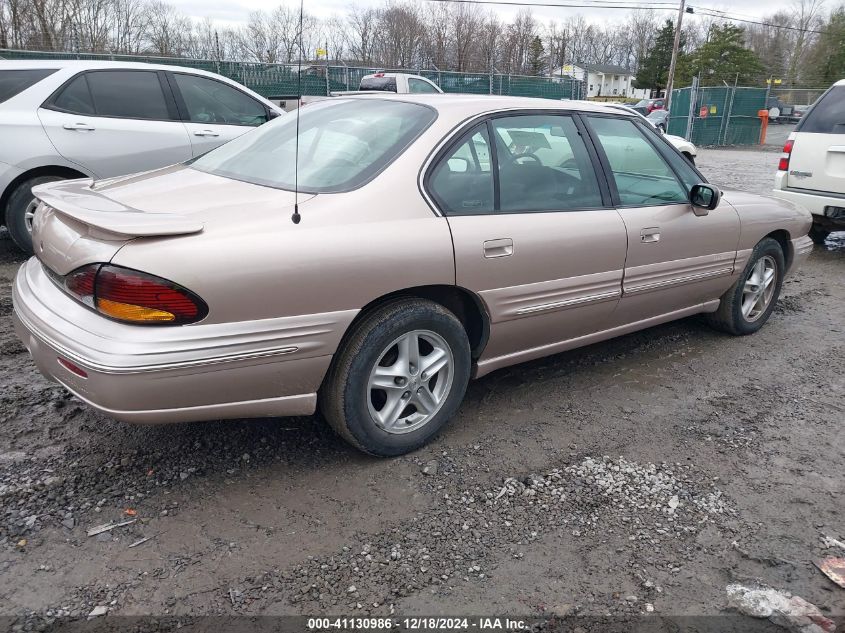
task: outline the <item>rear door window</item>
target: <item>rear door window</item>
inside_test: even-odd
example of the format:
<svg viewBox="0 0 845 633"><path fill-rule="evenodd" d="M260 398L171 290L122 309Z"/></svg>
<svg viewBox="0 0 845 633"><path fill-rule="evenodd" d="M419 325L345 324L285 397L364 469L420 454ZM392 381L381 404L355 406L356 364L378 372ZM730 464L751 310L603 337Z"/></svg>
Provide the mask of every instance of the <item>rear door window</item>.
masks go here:
<svg viewBox="0 0 845 633"><path fill-rule="evenodd" d="M571 116L545 115L512 116L493 119L492 126L494 131L500 188L500 210L504 212L522 212L602 208L602 200L593 164Z"/></svg>
<svg viewBox="0 0 845 633"><path fill-rule="evenodd" d="M131 119L164 120L171 119L157 71L95 71L86 74L97 115Z"/></svg>
<svg viewBox="0 0 845 633"><path fill-rule="evenodd" d="M820 98L803 118L796 130L800 132L831 134L845 134L845 85L833 87Z"/></svg>
<svg viewBox="0 0 845 633"><path fill-rule="evenodd" d="M29 88L56 71L55 69L26 69L24 70L0 70L0 103L4 102Z"/></svg>

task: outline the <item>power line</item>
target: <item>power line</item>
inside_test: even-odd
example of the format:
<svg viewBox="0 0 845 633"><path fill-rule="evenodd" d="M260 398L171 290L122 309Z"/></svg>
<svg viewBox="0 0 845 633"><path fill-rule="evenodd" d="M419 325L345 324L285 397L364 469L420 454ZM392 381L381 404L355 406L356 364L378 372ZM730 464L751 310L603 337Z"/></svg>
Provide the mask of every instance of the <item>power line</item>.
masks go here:
<svg viewBox="0 0 845 633"><path fill-rule="evenodd" d="M735 17L725 12L704 7L691 7L698 11L702 11L701 15L758 25L766 26L773 28L790 30L818 34L826 34L827 31L802 28L784 25L779 25L761 21L751 20Z"/></svg>
<svg viewBox="0 0 845 633"><path fill-rule="evenodd" d="M516 0L426 0L430 2L516 6L525 7L615 9L642 10L655 10L662 11L673 10L677 3L663 0L645 0L631 4L623 4L626 0L577 0L573 2L562 3L540 2L528 2ZM699 6L695 7L691 6L699 15L787 30L826 35L827 31L803 28L741 18L719 10Z"/></svg>
<svg viewBox="0 0 845 633"><path fill-rule="evenodd" d="M648 0L650 6L642 6L643 2L636 4L619 4L625 0L590 0L590 3L583 3L588 0L580 0L581 3L569 3L565 4L542 2L522 2L515 0L426 0L430 2L488 5L499 5L529 7L577 8L612 9L645 10L671 10L676 6L676 2L665 2L661 0ZM603 1L611 2L614 4L602 4ZM655 6L659 4L664 6Z"/></svg>

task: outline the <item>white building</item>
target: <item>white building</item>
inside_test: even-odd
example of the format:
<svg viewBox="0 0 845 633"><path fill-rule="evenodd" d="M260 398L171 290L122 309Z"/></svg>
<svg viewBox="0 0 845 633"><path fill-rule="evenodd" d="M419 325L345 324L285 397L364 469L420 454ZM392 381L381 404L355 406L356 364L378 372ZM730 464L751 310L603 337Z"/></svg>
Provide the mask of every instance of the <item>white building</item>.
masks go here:
<svg viewBox="0 0 845 633"><path fill-rule="evenodd" d="M634 89L635 74L623 67L607 64L571 64L562 66L554 76L566 75L584 81L586 89L585 97L621 97L641 99L650 97L649 89Z"/></svg>

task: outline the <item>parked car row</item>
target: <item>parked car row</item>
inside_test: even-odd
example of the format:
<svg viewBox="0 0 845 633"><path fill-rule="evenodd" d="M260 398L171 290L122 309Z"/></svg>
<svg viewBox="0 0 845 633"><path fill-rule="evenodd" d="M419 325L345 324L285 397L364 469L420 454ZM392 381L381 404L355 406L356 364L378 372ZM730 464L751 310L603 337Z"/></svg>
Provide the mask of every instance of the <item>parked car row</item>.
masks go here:
<svg viewBox="0 0 845 633"><path fill-rule="evenodd" d="M31 229L37 203L31 188L48 182L84 177L100 179L162 167L194 158L284 113L282 109L239 84L213 73L182 67L136 63L43 60L45 61L0 61L0 183L0 213L15 243L24 251L32 253Z"/></svg>
<svg viewBox="0 0 845 633"><path fill-rule="evenodd" d="M713 325L736 336L756 332L772 314L785 276L811 251L809 212L794 204L716 188L640 114L590 103L463 95L386 95L331 98L285 116L191 160L143 174L42 184L33 189L39 203L31 224L35 255L19 271L13 289L15 329L41 371L89 404L120 420L148 422L310 414L318 408L342 437L365 452L387 456L405 453L427 443L458 410L470 377L693 314L704 313ZM172 85L166 71L156 75L163 90Z"/></svg>

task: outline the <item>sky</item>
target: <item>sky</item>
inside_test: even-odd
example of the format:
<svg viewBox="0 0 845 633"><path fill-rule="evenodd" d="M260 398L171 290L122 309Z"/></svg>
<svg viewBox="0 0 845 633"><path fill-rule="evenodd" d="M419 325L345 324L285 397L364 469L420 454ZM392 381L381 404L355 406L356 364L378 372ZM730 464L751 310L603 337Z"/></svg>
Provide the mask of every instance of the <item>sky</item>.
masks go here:
<svg viewBox="0 0 845 633"><path fill-rule="evenodd" d="M169 0L183 12L192 17L199 18L207 17L234 25L245 21L250 11L258 9L268 9L281 4L298 7L299 0ZM789 9L792 0L734 0L728 3L723 0L687 0L688 4L717 9L752 19L758 19L782 9ZM560 8L538 7L531 12L542 24L552 20L562 21L579 13L589 20L595 22L621 20L627 15L628 11L612 9L601 10L582 8ZM326 18L335 14L343 15L353 3L362 6L382 6L385 0L304 0L305 11L320 18ZM488 5L504 20L509 20L519 11L518 7ZM667 17L678 14L675 10L667 13ZM426 0L415 0L423 5ZM550 2L555 2L564 0L544 0Z"/></svg>

